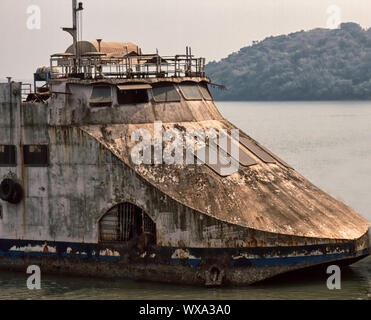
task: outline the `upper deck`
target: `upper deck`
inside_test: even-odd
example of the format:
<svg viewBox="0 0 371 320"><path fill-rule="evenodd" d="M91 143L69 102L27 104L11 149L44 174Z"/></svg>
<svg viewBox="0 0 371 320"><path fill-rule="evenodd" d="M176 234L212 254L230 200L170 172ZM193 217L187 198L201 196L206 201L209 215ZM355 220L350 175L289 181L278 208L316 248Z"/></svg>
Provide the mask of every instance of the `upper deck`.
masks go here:
<svg viewBox="0 0 371 320"><path fill-rule="evenodd" d="M87 85L106 84L117 85L130 83L135 84L142 83L153 84L159 82L163 84L171 82L177 84L182 82L203 83L204 86L208 84L224 88L225 87L215 84L211 84L210 79L205 76L205 58L196 58L191 53L191 49L187 47L184 55L180 54L172 56L160 56L157 52L153 54L143 54L139 47L131 43L125 42L79 41L73 46L68 47L64 53L53 54L50 59L50 67L39 67L34 75L34 93L31 93L31 84L23 84L23 99L28 102L44 102L54 93L71 93L66 91L66 86L77 85ZM37 84L43 82L42 87ZM148 84L147 89L153 87Z"/></svg>
<svg viewBox="0 0 371 320"><path fill-rule="evenodd" d="M52 79L72 77L82 79L92 79L115 78L123 79L148 78L168 78L191 77L205 77L205 58L197 57L191 54L191 49L187 47L185 54L179 54L172 56L160 56L158 52L151 54L143 54L139 48L131 43L97 42L79 41L76 46L77 50L76 54L73 54L70 47L63 53L52 54L50 61L50 78Z"/></svg>

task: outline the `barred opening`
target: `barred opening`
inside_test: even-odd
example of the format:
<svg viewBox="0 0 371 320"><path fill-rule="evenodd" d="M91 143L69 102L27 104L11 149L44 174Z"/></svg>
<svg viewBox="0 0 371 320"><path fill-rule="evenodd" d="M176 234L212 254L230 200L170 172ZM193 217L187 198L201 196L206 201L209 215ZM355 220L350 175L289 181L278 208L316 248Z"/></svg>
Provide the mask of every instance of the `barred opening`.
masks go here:
<svg viewBox="0 0 371 320"><path fill-rule="evenodd" d="M126 202L118 205L109 210L101 219L99 222L99 241L129 241L138 238L142 235L146 235L146 243L155 243L156 230L156 226L152 219L140 208L130 203Z"/></svg>

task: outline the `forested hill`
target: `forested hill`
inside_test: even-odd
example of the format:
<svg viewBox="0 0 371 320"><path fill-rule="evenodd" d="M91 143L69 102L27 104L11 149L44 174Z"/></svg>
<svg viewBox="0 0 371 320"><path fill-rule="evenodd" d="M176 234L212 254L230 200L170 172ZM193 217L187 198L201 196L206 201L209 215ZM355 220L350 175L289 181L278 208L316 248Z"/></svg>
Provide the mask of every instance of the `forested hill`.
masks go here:
<svg viewBox="0 0 371 320"><path fill-rule="evenodd" d="M355 23L342 23L339 29L315 29L307 32L303 31L274 37L270 37L243 48L218 62L211 62L206 65L206 75L211 78L212 82L225 85L228 90L212 89L214 98L218 100L332 100L371 99L371 29L365 30Z"/></svg>

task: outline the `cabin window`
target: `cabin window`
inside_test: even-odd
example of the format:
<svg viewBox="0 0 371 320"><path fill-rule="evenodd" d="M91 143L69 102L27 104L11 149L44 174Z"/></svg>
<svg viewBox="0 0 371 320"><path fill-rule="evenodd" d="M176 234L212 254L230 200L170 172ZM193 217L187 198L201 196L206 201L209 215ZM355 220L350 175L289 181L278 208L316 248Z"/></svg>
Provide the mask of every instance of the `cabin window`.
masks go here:
<svg viewBox="0 0 371 320"><path fill-rule="evenodd" d="M156 229L156 225L148 215L140 208L130 203L122 203L112 208L103 216L99 222L99 233L100 241L123 241L138 240L139 237L143 235L147 244L155 243Z"/></svg>
<svg viewBox="0 0 371 320"><path fill-rule="evenodd" d="M208 86L203 85L199 85L199 88L202 95L205 100L212 100L212 97L207 87Z"/></svg>
<svg viewBox="0 0 371 320"><path fill-rule="evenodd" d="M198 90L198 85L194 83L183 83L179 85L179 87L183 95L186 100L202 100L202 98L199 88Z"/></svg>
<svg viewBox="0 0 371 320"><path fill-rule="evenodd" d="M47 166L48 164L48 146L46 145L26 145L24 146L23 147L23 152L24 164L27 166Z"/></svg>
<svg viewBox="0 0 371 320"><path fill-rule="evenodd" d="M96 107L111 106L112 102L111 91L111 87L109 86L93 86L92 93L90 98L89 103L91 106Z"/></svg>
<svg viewBox="0 0 371 320"><path fill-rule="evenodd" d="M156 85L152 88L152 92L154 101L159 103L164 102L179 102L180 100L180 96L175 87L173 84L167 84L163 85Z"/></svg>
<svg viewBox="0 0 371 320"><path fill-rule="evenodd" d="M0 166L16 166L16 146L12 145L0 145Z"/></svg>
<svg viewBox="0 0 371 320"><path fill-rule="evenodd" d="M149 99L148 98L148 91L151 87L152 86L148 84L144 84L138 83L140 84L132 84L118 85L117 96L118 104L122 105L131 104L148 103Z"/></svg>

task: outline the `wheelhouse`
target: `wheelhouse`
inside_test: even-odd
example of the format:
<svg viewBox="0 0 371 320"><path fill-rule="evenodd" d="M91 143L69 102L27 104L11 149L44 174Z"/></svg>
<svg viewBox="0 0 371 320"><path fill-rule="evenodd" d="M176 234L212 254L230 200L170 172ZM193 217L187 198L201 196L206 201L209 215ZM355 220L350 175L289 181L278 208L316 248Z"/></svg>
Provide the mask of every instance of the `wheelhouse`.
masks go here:
<svg viewBox="0 0 371 320"><path fill-rule="evenodd" d="M201 82L184 81L180 83L166 82L159 82L151 84L143 83L136 83L120 84L116 85L112 84L93 84L89 101L90 107L103 107L112 106L114 100L119 105L132 105L144 103L150 103L159 104L171 102L190 101L212 101L212 97L208 88L207 83Z"/></svg>

